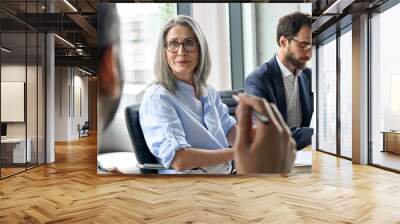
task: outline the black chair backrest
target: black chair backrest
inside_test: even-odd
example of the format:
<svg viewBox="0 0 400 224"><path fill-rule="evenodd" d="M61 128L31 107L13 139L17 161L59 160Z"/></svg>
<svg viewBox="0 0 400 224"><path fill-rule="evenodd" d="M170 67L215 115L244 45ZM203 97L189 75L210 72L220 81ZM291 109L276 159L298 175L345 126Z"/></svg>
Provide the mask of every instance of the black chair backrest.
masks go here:
<svg viewBox="0 0 400 224"><path fill-rule="evenodd" d="M234 90L220 91L219 92L221 98L221 101L228 106L229 112L230 115L236 117L235 108L236 110L237 102L231 97L234 95L236 95L240 93L242 93L245 91L242 89L238 90Z"/></svg>
<svg viewBox="0 0 400 224"><path fill-rule="evenodd" d="M136 158L138 163L158 163L158 162L154 155L150 151L146 143L142 130L139 120L139 109L140 105L133 105L126 108L125 112L126 122L131 141L133 146ZM140 171L142 174L153 173L158 173L157 170L145 169L141 169Z"/></svg>
<svg viewBox="0 0 400 224"><path fill-rule="evenodd" d="M82 130L86 130L90 129L90 125L89 121L85 121L84 125L82 126Z"/></svg>

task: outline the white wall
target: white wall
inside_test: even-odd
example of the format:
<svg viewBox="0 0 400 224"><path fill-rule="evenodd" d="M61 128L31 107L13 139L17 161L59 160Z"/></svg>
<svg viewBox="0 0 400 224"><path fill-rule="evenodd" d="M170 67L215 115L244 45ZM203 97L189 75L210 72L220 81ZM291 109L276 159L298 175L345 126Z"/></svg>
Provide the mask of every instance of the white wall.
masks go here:
<svg viewBox="0 0 400 224"><path fill-rule="evenodd" d="M27 68L29 73L33 68L32 66L25 67L25 65L11 64L7 65L2 65L1 68L1 80L4 81L11 81L26 82L25 78L26 74L26 70ZM25 137L25 122L11 122L7 123L7 136L10 137ZM1 108L1 110L6 110L9 108ZM27 96L33 95L28 93Z"/></svg>
<svg viewBox="0 0 400 224"><path fill-rule="evenodd" d="M4 81L21 81L25 82L25 76L26 72L25 69L26 69L25 65L2 65L1 68L1 80ZM29 70L29 65L28 68Z"/></svg>
<svg viewBox="0 0 400 224"><path fill-rule="evenodd" d="M1 108L3 108L1 111L1 122L24 122L25 120L24 116L25 88L25 82L9 82L1 81Z"/></svg>
<svg viewBox="0 0 400 224"><path fill-rule="evenodd" d="M25 67L25 65L20 65L16 64L14 65L2 65L1 68L1 81L4 82L22 82L26 83L25 77L26 75L26 69L28 69L28 71L32 70L32 66L28 66L28 68ZM8 125L7 130L8 128L8 133L7 133L9 137L21 137L25 136L25 127L24 122L9 122ZM10 110L10 108L1 108L3 114L5 110ZM2 98L4 97L6 96L2 96ZM21 109L24 110L24 108Z"/></svg>
<svg viewBox="0 0 400 224"><path fill-rule="evenodd" d="M13 65L2 65L1 68L1 80L4 81L20 81L25 82L26 80L25 79L26 69L25 65L20 65L17 64ZM25 137L25 123L23 122L10 122L12 123L7 123L7 136L10 137ZM7 108L1 108L1 110L7 110Z"/></svg>
<svg viewBox="0 0 400 224"><path fill-rule="evenodd" d="M78 70L74 70L74 84L73 82L74 88L73 96L74 100L74 107L75 113L73 113L72 126L73 127L72 131L72 135L74 136L78 136L78 131L77 126L78 124L83 125L85 121L88 121L88 80L87 76L83 77L80 73L76 74L76 72L80 72Z"/></svg>
<svg viewBox="0 0 400 224"><path fill-rule="evenodd" d="M56 81L55 84L55 127L55 141L67 141L79 138L78 128L78 124L83 125L88 119L88 78L81 75L84 75L77 69L69 67L56 67L55 72ZM82 113L79 112L81 108Z"/></svg>
<svg viewBox="0 0 400 224"><path fill-rule="evenodd" d="M42 67L22 64L3 64L1 67L1 76L2 81L17 82L24 82L26 89L26 98L23 103L22 107L18 109L22 113L27 115L22 122L7 122L7 137L14 138L24 138L26 135L32 145L28 146L31 148L32 161L36 162L36 158L38 158L40 163L44 162L44 153L45 148L44 135L45 134L44 127L45 123L44 118L44 87ZM8 107L2 107L1 110L13 113L12 108ZM2 98L7 96L2 95ZM37 157L37 152L40 155ZM24 94L24 90L23 92L20 94Z"/></svg>
<svg viewBox="0 0 400 224"><path fill-rule="evenodd" d="M68 91L68 86L69 82L67 74L69 69L66 67L56 67L55 70L55 141L67 141L67 127L68 107L68 98L69 100Z"/></svg>
<svg viewBox="0 0 400 224"><path fill-rule="evenodd" d="M231 89L230 59L229 44L229 36L226 18L227 18L226 3L222 3L218 4L214 3L194 3L192 8L193 16L199 23L206 37L210 53L212 68L208 83L218 90L227 90Z"/></svg>

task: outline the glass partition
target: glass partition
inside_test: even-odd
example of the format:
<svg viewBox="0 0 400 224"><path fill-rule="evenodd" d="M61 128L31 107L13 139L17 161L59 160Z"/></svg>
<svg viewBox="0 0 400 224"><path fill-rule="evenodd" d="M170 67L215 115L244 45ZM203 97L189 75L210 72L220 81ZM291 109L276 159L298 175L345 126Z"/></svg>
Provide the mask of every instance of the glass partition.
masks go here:
<svg viewBox="0 0 400 224"><path fill-rule="evenodd" d="M22 21L28 13L40 13L44 11L44 5L45 1L21 1L16 4L12 2L2 2L0 6L8 6L15 9L15 17L11 14L5 14L0 11L0 36L1 54L0 61L1 71L0 75L1 87L1 109L2 137L0 147L0 178L4 178L11 175L21 172L45 162L45 81L44 68L46 55L45 48L45 35L38 30Z"/></svg>
<svg viewBox="0 0 400 224"><path fill-rule="evenodd" d="M336 132L336 96L337 94L336 87L336 38L337 37L333 36L319 46L318 51L318 79L319 83L318 90L318 100L319 98L318 113L318 149L324 151L331 153L336 154L337 143Z"/></svg>
<svg viewBox="0 0 400 224"><path fill-rule="evenodd" d="M3 32L1 35L1 45L3 50L1 50L1 107L1 122L7 126L7 133L2 137L1 144L1 156L2 166L1 175L4 177L20 172L26 169L26 159L30 157L30 151L26 151L26 110L25 102L26 90L26 76L27 72L26 59L27 61L26 35L25 31L21 32L11 32L7 33Z"/></svg>
<svg viewBox="0 0 400 224"><path fill-rule="evenodd" d="M37 116L37 91L38 65L37 67L38 59L38 50L37 48L38 36L36 32L28 32L27 35L27 82L26 80L27 86L26 102L27 106L26 108L27 114L27 140L26 138L27 146L27 150L31 152L28 153L27 168L37 165Z"/></svg>
<svg viewBox="0 0 400 224"><path fill-rule="evenodd" d="M37 131L38 129L37 138L37 162L39 165L45 163L45 158L46 154L45 149L45 98L46 100L45 92L46 94L45 87L46 89L45 80L45 76L46 54L45 47L46 43L45 34L39 32L38 37L38 63L37 67L38 71L37 80Z"/></svg>
<svg viewBox="0 0 400 224"><path fill-rule="evenodd" d="M341 155L348 158L352 158L352 38L351 25L348 31L342 34L339 39L340 41L340 99L340 149Z"/></svg>
<svg viewBox="0 0 400 224"><path fill-rule="evenodd" d="M371 115L372 159L373 164L400 171L400 102L398 97L400 94L400 69L398 65L398 53L400 50L400 46L398 43L398 22L400 19L400 3L382 13L373 15L371 19L371 50L371 102Z"/></svg>

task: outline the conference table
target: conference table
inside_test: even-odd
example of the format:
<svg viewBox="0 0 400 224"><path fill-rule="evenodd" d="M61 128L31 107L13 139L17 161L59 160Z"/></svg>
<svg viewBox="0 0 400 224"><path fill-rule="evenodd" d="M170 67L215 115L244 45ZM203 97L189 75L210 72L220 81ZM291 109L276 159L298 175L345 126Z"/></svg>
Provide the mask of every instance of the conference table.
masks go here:
<svg viewBox="0 0 400 224"><path fill-rule="evenodd" d="M400 154L400 131L385 131L381 132L383 135L383 148L382 152L390 152Z"/></svg>

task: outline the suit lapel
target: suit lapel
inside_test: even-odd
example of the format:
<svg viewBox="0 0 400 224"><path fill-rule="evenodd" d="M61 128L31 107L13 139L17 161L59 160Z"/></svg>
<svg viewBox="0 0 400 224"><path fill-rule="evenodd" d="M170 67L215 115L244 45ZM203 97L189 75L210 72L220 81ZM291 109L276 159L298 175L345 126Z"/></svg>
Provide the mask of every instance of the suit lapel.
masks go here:
<svg viewBox="0 0 400 224"><path fill-rule="evenodd" d="M273 89L274 87L274 94L277 101L277 106L283 117L286 122L287 122L287 111L286 94L282 73L276 60L276 59L275 55L269 62L270 65L273 70L272 75L272 80L271 78Z"/></svg>

